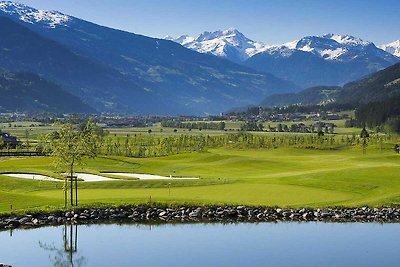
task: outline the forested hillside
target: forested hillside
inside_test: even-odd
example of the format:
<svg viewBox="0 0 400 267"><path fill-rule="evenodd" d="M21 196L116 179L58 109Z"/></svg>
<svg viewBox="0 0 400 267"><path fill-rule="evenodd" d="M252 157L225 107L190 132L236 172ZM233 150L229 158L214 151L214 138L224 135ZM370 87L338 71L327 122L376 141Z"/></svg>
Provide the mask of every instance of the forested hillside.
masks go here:
<svg viewBox="0 0 400 267"><path fill-rule="evenodd" d="M39 112L44 111L66 113L95 113L95 110L85 104L77 97L72 95L65 91L57 85L35 74L27 72L11 72L3 70L0 70L0 111L5 112Z"/></svg>

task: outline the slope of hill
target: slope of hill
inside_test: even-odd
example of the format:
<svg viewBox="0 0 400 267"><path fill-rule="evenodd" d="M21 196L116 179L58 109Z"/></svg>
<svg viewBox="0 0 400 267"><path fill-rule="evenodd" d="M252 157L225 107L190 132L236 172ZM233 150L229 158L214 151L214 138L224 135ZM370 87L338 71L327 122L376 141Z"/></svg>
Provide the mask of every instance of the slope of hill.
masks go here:
<svg viewBox="0 0 400 267"><path fill-rule="evenodd" d="M267 97L262 101L262 105L267 106L282 106L295 104L306 105L317 105L323 103L331 103L346 104L355 108L361 104L380 101L400 95L400 62L394 65L370 75L360 80L346 84L342 87L317 87L307 89L295 94L286 94L272 95Z"/></svg>
<svg viewBox="0 0 400 267"><path fill-rule="evenodd" d="M137 111L143 111L145 107L138 104L133 108L129 107L130 102L125 99L137 97L145 98L148 93L141 89L131 81L127 79L117 71L105 65L72 52L67 48L54 41L49 40L14 22L7 18L0 17L0 55L0 67L11 70L19 71L20 70L33 72L39 74L49 80L54 81L66 90L75 95L80 97L83 101L95 108L102 111L111 111L118 109L122 112L139 110Z"/></svg>
<svg viewBox="0 0 400 267"><path fill-rule="evenodd" d="M32 30L42 36L57 42L81 58L94 62L109 70L102 75L85 75L88 80L86 91L81 90L83 96L88 102L91 97L85 97L95 89L99 89L103 94L93 94L98 98L96 108L100 110L120 111L122 105L125 111L148 114L193 114L218 113L235 106L247 105L257 102L260 97L276 93L290 92L298 90L297 86L290 82L277 78L272 75L259 72L217 57L198 53L183 47L177 43L166 40L156 39L108 28L56 12L43 12L22 5L9 2L1 2L0 9L0 16L5 16ZM76 83L80 79L71 78L70 83ZM67 89L74 87L59 83ZM99 81L101 77L108 80Z"/></svg>
<svg viewBox="0 0 400 267"><path fill-rule="evenodd" d="M48 112L71 113L95 113L95 110L82 102L79 98L68 93L57 85L42 78L35 74L26 72L11 72L3 70L0 70L0 110L3 112L40 112L44 111Z"/></svg>
<svg viewBox="0 0 400 267"><path fill-rule="evenodd" d="M363 103L368 103L374 101L378 101L392 97L400 94L400 63L396 64L378 72L358 81L349 83L343 86L342 90L340 90L337 96L337 102L342 103L348 103L356 105Z"/></svg>
<svg viewBox="0 0 400 267"><path fill-rule="evenodd" d="M357 105L356 114L356 118L360 125L366 125L370 127L380 126L384 125L385 131L400 133L400 63L399 63L360 81L345 86L338 98L348 98L353 105Z"/></svg>
<svg viewBox="0 0 400 267"><path fill-rule="evenodd" d="M333 87L325 86L321 86L319 87L314 87L306 89L297 93L277 94L272 95L267 97L262 101L260 105L264 107L284 106L295 105L293 104L300 105L314 105L325 104L329 103L334 102L337 94L341 87L331 86Z"/></svg>

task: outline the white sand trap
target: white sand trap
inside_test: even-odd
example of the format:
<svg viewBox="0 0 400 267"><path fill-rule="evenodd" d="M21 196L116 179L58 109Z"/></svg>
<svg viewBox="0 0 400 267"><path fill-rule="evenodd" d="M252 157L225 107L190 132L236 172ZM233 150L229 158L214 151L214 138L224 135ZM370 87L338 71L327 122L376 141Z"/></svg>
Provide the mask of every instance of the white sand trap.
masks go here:
<svg viewBox="0 0 400 267"><path fill-rule="evenodd" d="M197 180L200 178L188 177L183 177L163 176L147 174L126 173L125 173L106 173L104 174L119 176L135 178L137 178L141 180Z"/></svg>
<svg viewBox="0 0 400 267"><path fill-rule="evenodd" d="M19 178L35 180L52 181L62 182L62 180L57 179L47 176L36 174L21 174L12 173L8 174L2 174L2 175L11 177L15 178Z"/></svg>
<svg viewBox="0 0 400 267"><path fill-rule="evenodd" d="M80 179L84 180L86 182L91 182L108 181L114 181L119 179L114 179L105 177L98 175L83 173L76 173L75 175Z"/></svg>
<svg viewBox="0 0 400 267"><path fill-rule="evenodd" d="M11 173L9 174L1 174L3 175L15 178L19 178L35 180L52 181L63 182L64 180L52 178L52 177L36 174L21 174ZM118 179L114 179L92 174L82 173L76 173L75 175L80 179L84 181L85 182L93 182L117 180Z"/></svg>

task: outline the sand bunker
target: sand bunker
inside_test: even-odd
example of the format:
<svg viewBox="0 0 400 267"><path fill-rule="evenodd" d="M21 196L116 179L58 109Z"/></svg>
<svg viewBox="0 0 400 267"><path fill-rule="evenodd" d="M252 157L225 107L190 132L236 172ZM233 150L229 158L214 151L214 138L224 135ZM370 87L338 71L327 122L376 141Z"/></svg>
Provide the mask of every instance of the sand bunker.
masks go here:
<svg viewBox="0 0 400 267"><path fill-rule="evenodd" d="M147 174L125 173L103 173L106 175L112 175L124 177L136 178L142 180L197 180L200 178L190 177L183 177L163 176ZM26 174L14 173L9 173L7 174L0 174L7 176L17 178L29 179L33 180L52 181L62 182L65 180L60 179L56 179L51 177L37 174L32 174L24 173ZM98 175L85 173L76 173L75 175L81 180L85 182L91 182L112 181L117 181L117 179L110 178Z"/></svg>
<svg viewBox="0 0 400 267"><path fill-rule="evenodd" d="M76 176L80 179L81 179L86 182L91 182L108 181L114 181L119 179L114 179L105 177L98 175L83 173L76 173Z"/></svg>
<svg viewBox="0 0 400 267"><path fill-rule="evenodd" d="M10 173L8 174L1 174L3 175L11 177L35 180L52 181L62 182L65 180L60 179L56 179L51 177L37 174L24 174ZM109 181L116 180L118 179L114 179L92 174L82 173L76 173L77 177L85 182L90 182Z"/></svg>
<svg viewBox="0 0 400 267"><path fill-rule="evenodd" d="M197 180L200 178L190 177L179 177L167 176L163 176L147 174L127 173L106 173L104 174L111 175L120 176L124 177L137 178L141 180Z"/></svg>
<svg viewBox="0 0 400 267"><path fill-rule="evenodd" d="M21 174L12 173L8 174L0 174L2 175L11 177L15 178L19 178L35 180L52 181L62 182L63 180L56 179L51 177L37 174Z"/></svg>

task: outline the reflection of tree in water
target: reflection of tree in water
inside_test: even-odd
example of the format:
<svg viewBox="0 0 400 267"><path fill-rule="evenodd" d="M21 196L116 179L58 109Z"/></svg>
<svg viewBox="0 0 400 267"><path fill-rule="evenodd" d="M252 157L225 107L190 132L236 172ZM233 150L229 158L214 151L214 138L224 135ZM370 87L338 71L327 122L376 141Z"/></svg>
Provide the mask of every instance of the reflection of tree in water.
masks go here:
<svg viewBox="0 0 400 267"><path fill-rule="evenodd" d="M48 251L53 252L49 256L53 266L61 267L65 267L69 266L74 267L78 267L86 265L87 259L83 256L73 259L78 250L77 244L78 234L78 225L64 225L63 234L63 248L57 248L54 244L50 245L40 242L39 241L39 246L44 249ZM56 255L51 255L54 253Z"/></svg>

